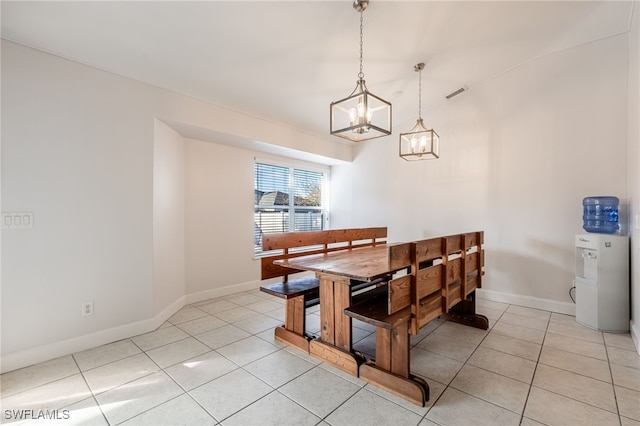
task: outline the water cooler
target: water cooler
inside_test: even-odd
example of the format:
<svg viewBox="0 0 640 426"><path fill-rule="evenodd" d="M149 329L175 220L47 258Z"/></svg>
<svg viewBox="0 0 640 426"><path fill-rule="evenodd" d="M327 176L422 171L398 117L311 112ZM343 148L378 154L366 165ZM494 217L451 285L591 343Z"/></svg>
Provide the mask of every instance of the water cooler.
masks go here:
<svg viewBox="0 0 640 426"><path fill-rule="evenodd" d="M629 238L625 236L588 233L575 235L576 259L575 273L576 299L576 321L583 325L596 330L612 332L629 332L629 299L630 289L629 266Z"/></svg>

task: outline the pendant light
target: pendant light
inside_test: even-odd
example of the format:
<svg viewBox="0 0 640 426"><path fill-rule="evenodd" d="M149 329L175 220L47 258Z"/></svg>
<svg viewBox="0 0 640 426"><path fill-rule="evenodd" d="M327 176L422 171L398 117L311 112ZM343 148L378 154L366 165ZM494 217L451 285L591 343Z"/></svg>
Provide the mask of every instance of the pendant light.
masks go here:
<svg viewBox="0 0 640 426"><path fill-rule="evenodd" d="M355 89L347 98L331 103L330 108L330 134L357 142L384 136L391 134L391 104L368 91L365 83L363 69L363 12L369 4L369 0L354 0L353 7L360 15L360 70Z"/></svg>
<svg viewBox="0 0 640 426"><path fill-rule="evenodd" d="M414 71L419 72L419 103L418 118L416 124L409 132L401 133L399 142L400 156L408 161L432 159L439 159L439 135L432 129L426 129L421 116L421 73L425 65L424 63L419 63L414 66Z"/></svg>

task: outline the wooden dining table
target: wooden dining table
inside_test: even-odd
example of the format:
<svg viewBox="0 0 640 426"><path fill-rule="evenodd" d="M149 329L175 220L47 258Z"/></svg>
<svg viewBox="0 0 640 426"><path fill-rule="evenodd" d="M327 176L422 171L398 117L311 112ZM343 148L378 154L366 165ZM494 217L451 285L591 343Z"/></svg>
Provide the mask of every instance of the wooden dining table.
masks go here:
<svg viewBox="0 0 640 426"><path fill-rule="evenodd" d="M320 337L307 339L300 348L340 369L416 404L422 406L429 400L429 386L424 379L411 373L410 360L410 334L416 335L422 327L437 317L485 330L489 329L487 316L476 313L475 290L481 288L484 262L483 231L431 238L407 243L379 244L363 247L348 247L307 255L297 255L272 261L271 263L301 271L314 271L319 282ZM352 343L352 317L376 327L376 352L373 358L354 351ZM362 282L371 284L368 289L363 289ZM405 268L407 274L397 273ZM355 291L354 286L363 291Z"/></svg>
<svg viewBox="0 0 640 426"><path fill-rule="evenodd" d="M309 352L313 355L324 360L338 368L353 375L358 376L358 365L362 362L362 358L352 350L352 318L344 314L344 309L351 306L352 298L351 285L362 282L373 282L381 278L389 276L402 268L393 266L393 262L390 262L387 244L290 258L275 261L276 264L300 270L313 271L319 280L320 302L320 337L310 341Z"/></svg>

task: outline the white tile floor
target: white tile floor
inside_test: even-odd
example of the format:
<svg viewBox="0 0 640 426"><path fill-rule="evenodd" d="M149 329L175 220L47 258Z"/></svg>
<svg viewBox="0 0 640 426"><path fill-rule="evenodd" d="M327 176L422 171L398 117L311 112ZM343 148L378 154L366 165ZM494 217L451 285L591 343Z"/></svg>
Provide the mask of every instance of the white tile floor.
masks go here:
<svg viewBox="0 0 640 426"><path fill-rule="evenodd" d="M421 335L412 337L412 371L428 380L431 396L427 407L418 407L274 340L272 329L283 321L283 303L278 299L255 290L186 306L156 331L1 375L2 424L100 425L372 425L640 425L640 360L628 334L603 334L578 325L573 317L478 299L478 312L490 317L490 330L485 331L437 320L422 329ZM354 322L355 348L369 354L374 346L373 329L365 324ZM320 323L316 307L309 312L308 328L317 334ZM59 418L27 421L16 419L18 415L55 416Z"/></svg>

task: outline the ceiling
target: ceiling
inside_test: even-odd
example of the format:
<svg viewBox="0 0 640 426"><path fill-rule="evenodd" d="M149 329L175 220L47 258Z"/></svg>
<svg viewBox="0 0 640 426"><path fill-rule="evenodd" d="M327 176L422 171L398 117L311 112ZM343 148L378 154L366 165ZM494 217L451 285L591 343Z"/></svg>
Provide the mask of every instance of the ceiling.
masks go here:
<svg viewBox="0 0 640 426"><path fill-rule="evenodd" d="M143 1L139 2L95 1L3 1L1 5L2 37L85 64L293 127L328 138L330 103L348 96L355 87L359 66L359 13L355 12L350 1ZM427 63L422 75L422 115L429 126L429 112L444 104L446 95L462 87L473 88L534 58L628 31L633 3L621 1L497 1L408 1L372 0L364 15L364 73L369 91L393 103L394 134L414 124L418 111L418 75L412 69L417 62Z"/></svg>

